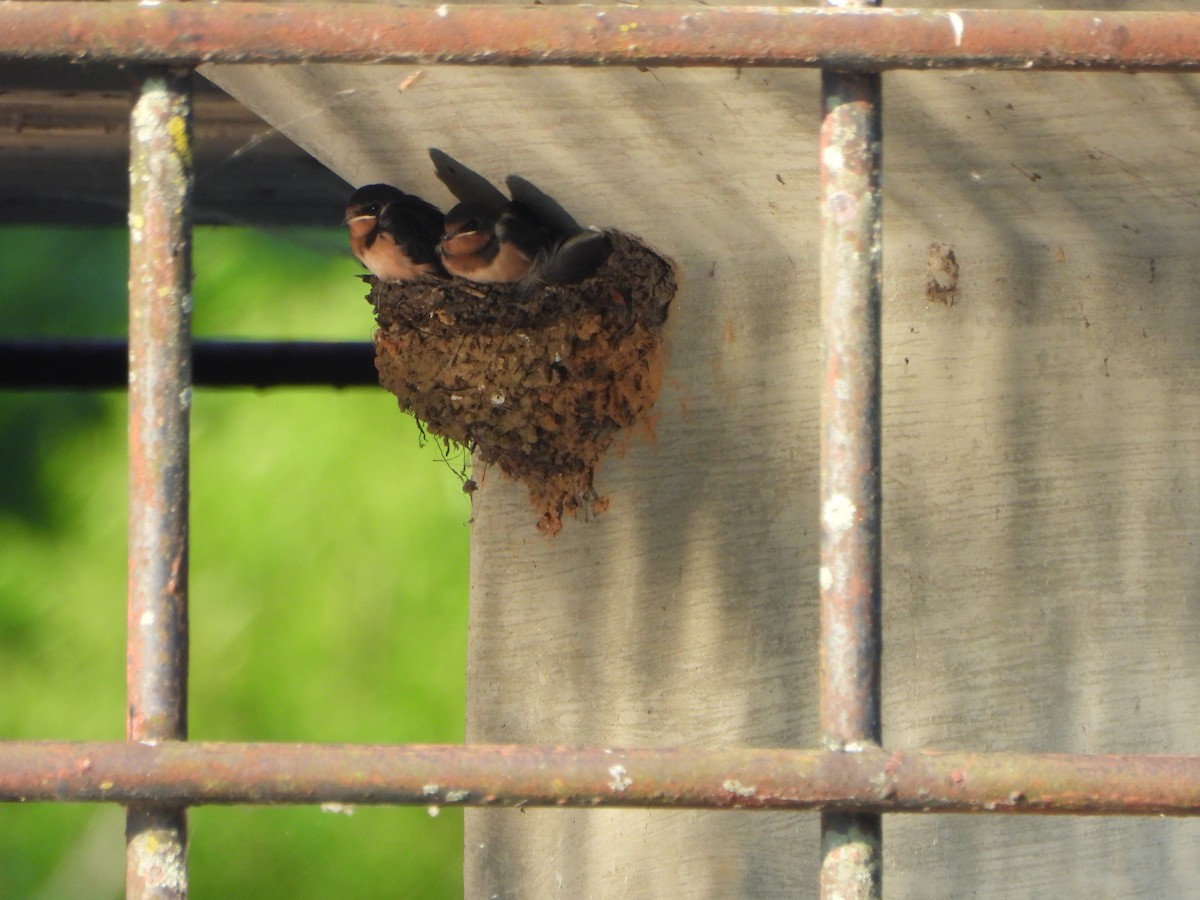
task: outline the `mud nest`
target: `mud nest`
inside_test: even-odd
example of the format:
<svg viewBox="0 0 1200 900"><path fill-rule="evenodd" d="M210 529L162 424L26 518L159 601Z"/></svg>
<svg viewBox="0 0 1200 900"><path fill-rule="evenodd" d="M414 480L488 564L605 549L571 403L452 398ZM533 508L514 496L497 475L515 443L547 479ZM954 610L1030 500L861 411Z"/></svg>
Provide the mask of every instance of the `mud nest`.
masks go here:
<svg viewBox="0 0 1200 900"><path fill-rule="evenodd" d="M634 237L618 232L609 232L613 247L610 257L593 276L578 284L524 289L509 285L481 285L457 279L386 283L368 278L377 319L376 362L381 384L397 396L400 406L424 422L426 430L467 447L483 465L492 465L528 486L542 532L557 533L566 514L603 512L609 501L596 492L593 482L597 463L623 430L645 420L659 393L663 365L661 336L677 285L673 266Z"/></svg>

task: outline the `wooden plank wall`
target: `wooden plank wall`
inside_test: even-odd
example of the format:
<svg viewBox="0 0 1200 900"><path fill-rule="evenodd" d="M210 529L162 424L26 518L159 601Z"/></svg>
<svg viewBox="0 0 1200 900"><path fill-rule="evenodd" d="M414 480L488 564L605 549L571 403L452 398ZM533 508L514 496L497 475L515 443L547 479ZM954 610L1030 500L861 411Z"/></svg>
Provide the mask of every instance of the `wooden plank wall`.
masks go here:
<svg viewBox="0 0 1200 900"><path fill-rule="evenodd" d="M1195 77L1056 74L896 73L885 77L884 735L889 746L1085 752L1195 752L1200 734L1200 199ZM447 206L425 154L436 147L497 182L513 173L534 181L585 222L635 231L679 263L684 283L671 317L670 360L653 443L638 441L602 466L597 484L612 506L593 522L571 521L553 541L538 535L523 490L489 473L476 497L469 648L468 740L617 745L817 746L817 476L816 151L818 75L814 72L481 70L323 67L217 69L214 79L352 183L387 179ZM819 842L815 815L559 810L467 812L467 897L768 897L814 895ZM907 816L885 819L886 889L889 897L1183 896L1199 877L1194 821ZM952 305L927 299L929 246L950 246L961 270Z"/></svg>

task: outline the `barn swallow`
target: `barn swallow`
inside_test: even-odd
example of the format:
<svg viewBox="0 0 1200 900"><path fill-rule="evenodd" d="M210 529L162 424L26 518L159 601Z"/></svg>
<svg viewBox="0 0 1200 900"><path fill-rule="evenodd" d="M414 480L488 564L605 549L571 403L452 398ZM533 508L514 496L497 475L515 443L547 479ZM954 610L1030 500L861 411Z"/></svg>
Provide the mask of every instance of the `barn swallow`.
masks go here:
<svg viewBox="0 0 1200 900"><path fill-rule="evenodd" d="M592 274L609 255L612 242L601 232L586 231L559 237L541 224L527 207L515 200L501 207L467 200L447 213L445 232L438 246L443 265L449 273L477 282L500 283L518 282L527 287L543 284L568 284L580 281Z"/></svg>
<svg viewBox="0 0 1200 900"><path fill-rule="evenodd" d="M444 267L450 274L480 283L511 283L526 280L536 262L548 252L552 244L552 236L519 204L511 203L499 206L473 201L467 201L457 205L445 217L445 232L437 248Z"/></svg>
<svg viewBox="0 0 1200 900"><path fill-rule="evenodd" d="M443 214L430 203L385 184L373 184L359 188L350 199L343 222L349 227L351 249L364 266L382 282L411 281L425 274L443 274L436 247L442 232Z"/></svg>

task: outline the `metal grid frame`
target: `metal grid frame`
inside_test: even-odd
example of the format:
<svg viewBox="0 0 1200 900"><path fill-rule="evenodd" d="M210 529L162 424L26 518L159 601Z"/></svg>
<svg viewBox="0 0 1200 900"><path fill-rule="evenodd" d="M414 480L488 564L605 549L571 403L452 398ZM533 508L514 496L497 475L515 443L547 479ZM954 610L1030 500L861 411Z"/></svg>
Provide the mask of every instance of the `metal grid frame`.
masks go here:
<svg viewBox="0 0 1200 900"><path fill-rule="evenodd" d="M128 683L129 712L127 742L0 742L0 801L110 801L128 806L127 891L129 897L186 897L186 807L214 803L353 803L822 810L822 896L881 896L881 815L890 812L971 812L1148 815L1200 814L1200 757L893 751L880 746L880 496L881 72L888 69L967 68L1165 72L1200 71L1200 14L1011 11L754 8L478 7L401 8L386 6L38 2L0 4L0 59L90 60L150 64L131 117L129 408L130 475ZM822 67L821 188L821 317L825 345L821 410L821 750L592 749L533 746L400 746L192 743L186 742L188 426L192 372L190 321L190 68L204 62L296 62L300 61L453 63L467 65L675 65ZM609 768L623 765L632 783L615 791ZM730 787L756 784L752 797Z"/></svg>

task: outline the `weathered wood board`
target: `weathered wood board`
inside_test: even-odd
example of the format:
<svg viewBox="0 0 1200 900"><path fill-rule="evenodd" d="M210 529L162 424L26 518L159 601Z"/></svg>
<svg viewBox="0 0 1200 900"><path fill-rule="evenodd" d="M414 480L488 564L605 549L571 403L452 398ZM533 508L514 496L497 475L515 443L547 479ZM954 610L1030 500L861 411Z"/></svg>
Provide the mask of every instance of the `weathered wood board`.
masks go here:
<svg viewBox="0 0 1200 900"><path fill-rule="evenodd" d="M889 746L1083 752L1195 752L1200 746L1200 136L1196 77L1059 74L893 73L885 76L884 735ZM389 180L445 206L452 198L435 180L426 150L436 147L495 181L519 174L555 197L583 222L633 231L677 262L683 275L670 326L670 360L652 443L639 441L600 468L597 485L612 507L593 521L570 521L553 541L538 534L524 488L487 475L476 497L469 648L468 740L618 745L816 746L818 333L816 268L818 74L804 71L425 69L309 66L221 68L210 76L352 183ZM533 810L467 813L467 897L813 897L819 853L816 816L807 814ZM907 816L885 819L887 897L1183 896L1200 880L1200 825L1191 821ZM961 270L952 306L926 299L928 246L949 244Z"/></svg>

